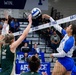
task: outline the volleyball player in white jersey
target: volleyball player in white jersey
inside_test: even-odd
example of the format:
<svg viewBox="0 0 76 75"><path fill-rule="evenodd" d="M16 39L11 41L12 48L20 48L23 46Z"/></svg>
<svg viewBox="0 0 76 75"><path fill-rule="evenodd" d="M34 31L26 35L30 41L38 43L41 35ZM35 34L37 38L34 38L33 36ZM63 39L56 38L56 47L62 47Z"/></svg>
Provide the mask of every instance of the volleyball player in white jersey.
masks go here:
<svg viewBox="0 0 76 75"><path fill-rule="evenodd" d="M1 35L9 34L9 28L8 21L9 20L5 19L3 26Z"/></svg>
<svg viewBox="0 0 76 75"><path fill-rule="evenodd" d="M69 25L66 29L67 30L61 29L63 28L58 25L53 25L53 27L61 33L62 33L63 37L64 36L60 43L59 47L57 49L58 53L55 53L51 54L52 59L53 57L57 57L58 59L55 64L54 67L52 74L53 75L71 75L71 72L74 65L74 60L73 62L72 55L74 50L75 42L74 36L76 33L76 25L71 25L73 24ZM41 17L50 19L51 23L52 24L55 20L53 18L46 14L42 14L44 15Z"/></svg>

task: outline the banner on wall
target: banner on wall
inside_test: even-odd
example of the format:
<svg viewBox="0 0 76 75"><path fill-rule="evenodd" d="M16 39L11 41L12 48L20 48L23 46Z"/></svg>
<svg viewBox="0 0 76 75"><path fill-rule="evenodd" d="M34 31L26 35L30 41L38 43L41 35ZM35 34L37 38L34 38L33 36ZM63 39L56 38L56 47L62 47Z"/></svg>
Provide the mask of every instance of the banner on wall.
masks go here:
<svg viewBox="0 0 76 75"><path fill-rule="evenodd" d="M20 62L16 61L16 74L19 74L24 71L26 72L29 71L28 64L27 62L22 63L24 62ZM49 75L50 75L50 62L42 62L40 67L39 70L40 74L42 72L45 72Z"/></svg>
<svg viewBox="0 0 76 75"><path fill-rule="evenodd" d="M17 60L22 60L23 57L24 59L24 53L22 52L17 52L16 57ZM42 62L45 62L44 53L42 52L41 51L38 55ZM32 53L28 53L28 58L32 56L34 54Z"/></svg>
<svg viewBox="0 0 76 75"><path fill-rule="evenodd" d="M0 0L0 8L13 9L24 9L25 3L26 5L26 0Z"/></svg>
<svg viewBox="0 0 76 75"><path fill-rule="evenodd" d="M44 10L48 10L48 0L0 0L0 8L13 9L20 9L31 10L33 8L37 7L41 9L42 10L43 9Z"/></svg>

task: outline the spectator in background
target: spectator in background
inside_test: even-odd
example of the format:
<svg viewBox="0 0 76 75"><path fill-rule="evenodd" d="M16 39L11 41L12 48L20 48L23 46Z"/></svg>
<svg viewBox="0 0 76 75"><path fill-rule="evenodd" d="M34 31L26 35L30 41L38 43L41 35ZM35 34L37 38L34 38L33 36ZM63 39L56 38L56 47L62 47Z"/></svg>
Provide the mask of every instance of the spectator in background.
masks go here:
<svg viewBox="0 0 76 75"><path fill-rule="evenodd" d="M36 43L35 43L33 48L32 49L29 47L27 42L25 42L24 46L21 47L21 51L24 52L24 57L21 59L27 61L28 63L29 57L33 55L35 55L36 57L40 57L38 56L41 51L40 48L38 48ZM26 50L26 48L27 48L27 49ZM30 55L30 56L29 56L29 55Z"/></svg>
<svg viewBox="0 0 76 75"><path fill-rule="evenodd" d="M51 37L50 32L50 28L47 28L46 33L46 43L49 47L50 35Z"/></svg>
<svg viewBox="0 0 76 75"><path fill-rule="evenodd" d="M51 34L51 39L50 37L51 41L51 48L53 49L53 53L57 52L57 50L56 50L59 45L60 39L60 38L57 34L55 29L52 36Z"/></svg>
<svg viewBox="0 0 76 75"><path fill-rule="evenodd" d="M30 49L27 42L26 43L25 41L24 46L21 47L21 51L24 52L24 57L21 59L28 62L28 54L30 50Z"/></svg>
<svg viewBox="0 0 76 75"><path fill-rule="evenodd" d="M23 48L28 48L29 47L27 41L26 43L25 41L24 46L21 47L21 51L22 49Z"/></svg>
<svg viewBox="0 0 76 75"><path fill-rule="evenodd" d="M34 47L32 49L29 53L30 54L31 52L33 56L34 55L39 58L41 62L45 62L44 54L38 46L37 43L34 43Z"/></svg>
<svg viewBox="0 0 76 75"><path fill-rule="evenodd" d="M34 46L33 50L34 48L38 54L39 53L41 52L40 47L39 49L36 42L34 45Z"/></svg>
<svg viewBox="0 0 76 75"><path fill-rule="evenodd" d="M36 42L34 45L34 46L30 52L31 53L37 56L38 58L38 55L41 51L39 47L38 49Z"/></svg>
<svg viewBox="0 0 76 75"><path fill-rule="evenodd" d="M19 31L20 29L20 25L17 19L15 19L15 32Z"/></svg>
<svg viewBox="0 0 76 75"><path fill-rule="evenodd" d="M1 20L0 24L3 25L4 23L4 19L1 19Z"/></svg>
<svg viewBox="0 0 76 75"><path fill-rule="evenodd" d="M52 25L50 31L50 33L52 36L55 29Z"/></svg>
<svg viewBox="0 0 76 75"><path fill-rule="evenodd" d="M8 21L9 26L12 19L11 15L7 15Z"/></svg>
<svg viewBox="0 0 76 75"><path fill-rule="evenodd" d="M46 39L46 29L42 29L41 32L41 38Z"/></svg>
<svg viewBox="0 0 76 75"><path fill-rule="evenodd" d="M15 19L13 17L10 22L10 30L13 34L15 31Z"/></svg>

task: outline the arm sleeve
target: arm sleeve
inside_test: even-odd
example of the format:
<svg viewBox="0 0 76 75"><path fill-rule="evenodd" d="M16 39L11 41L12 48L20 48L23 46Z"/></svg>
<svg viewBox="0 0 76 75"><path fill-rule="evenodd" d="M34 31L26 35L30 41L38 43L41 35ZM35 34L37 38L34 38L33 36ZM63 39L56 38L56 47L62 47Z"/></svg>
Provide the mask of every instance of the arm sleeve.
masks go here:
<svg viewBox="0 0 76 75"><path fill-rule="evenodd" d="M67 52L70 51L70 50L73 46L74 45L74 41L73 37L70 37L65 43L64 47L62 51L58 53L53 53L53 56L56 57L63 57L67 56Z"/></svg>
<svg viewBox="0 0 76 75"><path fill-rule="evenodd" d="M66 53L62 50L61 52L57 53L56 53L51 54L55 57L65 57L66 55Z"/></svg>
<svg viewBox="0 0 76 75"><path fill-rule="evenodd" d="M6 28L6 32L8 35L9 31L9 24Z"/></svg>
<svg viewBox="0 0 76 75"><path fill-rule="evenodd" d="M70 52L70 50L73 46L74 45L74 41L73 37L70 37L65 43L63 50L67 53L69 50Z"/></svg>
<svg viewBox="0 0 76 75"><path fill-rule="evenodd" d="M50 16L51 25L57 30L64 36L66 33L66 31L59 25L53 25L54 22L57 22L51 17Z"/></svg>

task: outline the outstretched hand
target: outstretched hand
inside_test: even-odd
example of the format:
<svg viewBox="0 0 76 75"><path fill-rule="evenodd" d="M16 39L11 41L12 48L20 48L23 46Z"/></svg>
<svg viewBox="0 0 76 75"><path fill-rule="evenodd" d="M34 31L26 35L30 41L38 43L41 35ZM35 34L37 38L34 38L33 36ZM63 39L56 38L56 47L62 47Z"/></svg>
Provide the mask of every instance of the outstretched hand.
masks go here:
<svg viewBox="0 0 76 75"><path fill-rule="evenodd" d="M50 16L46 14L43 14L42 16L43 20L44 18L49 19L50 19Z"/></svg>
<svg viewBox="0 0 76 75"><path fill-rule="evenodd" d="M30 22L32 25L32 16L31 13L28 17L29 24Z"/></svg>

